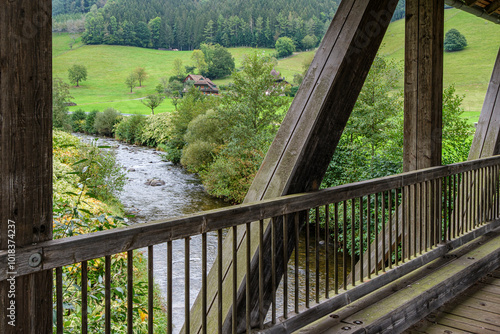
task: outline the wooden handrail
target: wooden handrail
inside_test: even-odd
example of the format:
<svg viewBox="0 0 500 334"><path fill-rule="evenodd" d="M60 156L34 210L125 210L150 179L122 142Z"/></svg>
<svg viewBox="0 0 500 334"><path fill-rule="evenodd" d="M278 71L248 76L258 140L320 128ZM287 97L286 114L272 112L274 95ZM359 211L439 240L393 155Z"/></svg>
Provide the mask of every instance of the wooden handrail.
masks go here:
<svg viewBox="0 0 500 334"><path fill-rule="evenodd" d="M36 244L16 250L16 257L17 267L13 270L9 270L7 259L8 255L7 251L0 251L0 282L12 276L20 276L101 257L197 235L221 229L256 221L297 212L366 195L390 190L418 183L436 179L481 168L494 166L500 164L500 155L488 158L449 165L429 168L371 180L363 181L308 193L285 196L263 201L203 212L172 219L141 224L49 241ZM36 267L29 266L29 259L35 252L42 255L41 264Z"/></svg>

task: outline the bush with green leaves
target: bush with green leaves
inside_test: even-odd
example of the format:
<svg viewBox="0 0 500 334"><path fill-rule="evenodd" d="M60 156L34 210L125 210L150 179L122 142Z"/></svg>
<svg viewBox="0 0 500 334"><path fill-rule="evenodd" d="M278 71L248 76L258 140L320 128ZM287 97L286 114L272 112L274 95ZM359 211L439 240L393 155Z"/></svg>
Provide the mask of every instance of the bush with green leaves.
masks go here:
<svg viewBox="0 0 500 334"><path fill-rule="evenodd" d="M155 115L151 115L147 117L143 127L141 138L142 143L148 146L152 147L156 147L160 145L164 145L168 141L169 137L170 130L171 124L171 119L172 115L169 113L163 113Z"/></svg>
<svg viewBox="0 0 500 334"><path fill-rule="evenodd" d="M87 115L83 110L79 109L71 113L72 129L75 132L84 132L84 131Z"/></svg>
<svg viewBox="0 0 500 334"><path fill-rule="evenodd" d="M121 121L115 125L114 133L116 138L132 144L142 144L142 135L146 121L147 117L138 114L135 115L123 117Z"/></svg>
<svg viewBox="0 0 500 334"><path fill-rule="evenodd" d="M68 104L72 97L69 91L69 85L59 78L54 78L53 83L53 100L52 111L53 127L57 129L61 129L68 132L72 131L71 123L71 119L68 113Z"/></svg>
<svg viewBox="0 0 500 334"><path fill-rule="evenodd" d="M467 41L465 37L458 30L453 28L448 31L445 36L444 41L444 50L448 52L460 51L464 49L467 45Z"/></svg>
<svg viewBox="0 0 500 334"><path fill-rule="evenodd" d="M287 37L281 37L276 41L275 45L276 53L278 58L283 58L292 55L296 48L294 41L291 38Z"/></svg>
<svg viewBox="0 0 500 334"><path fill-rule="evenodd" d="M114 133L114 126L121 120L122 116L120 112L113 108L109 108L101 112L97 113L95 117L94 124L94 128L97 134L103 135L105 136L112 137Z"/></svg>
<svg viewBox="0 0 500 334"><path fill-rule="evenodd" d="M98 112L98 110L93 110L87 114L84 127L84 132L88 134L95 134L96 132L95 128L94 127L95 119Z"/></svg>

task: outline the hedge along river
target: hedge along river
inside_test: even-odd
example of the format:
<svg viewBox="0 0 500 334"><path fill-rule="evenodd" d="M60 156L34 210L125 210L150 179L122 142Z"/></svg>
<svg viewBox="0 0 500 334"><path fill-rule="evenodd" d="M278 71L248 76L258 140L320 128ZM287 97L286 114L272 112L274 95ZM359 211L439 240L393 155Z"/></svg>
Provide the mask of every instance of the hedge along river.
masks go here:
<svg viewBox="0 0 500 334"><path fill-rule="evenodd" d="M162 220L202 211L225 207L228 203L208 195L205 191L197 175L189 173L182 167L162 160L161 152L146 147L127 144L113 139L76 134L82 141L89 142L96 139L99 146L110 146L116 155L116 161L127 172L127 181L122 192L118 196L124 207L127 214L132 217L127 219L129 224L138 224L151 221ZM174 333L179 333L184 322L184 262L185 252L183 239L172 242L173 250L173 284L173 321ZM193 304L201 288L202 262L202 243L201 236L191 237L190 248L190 303ZM154 280L162 295L167 297L167 244L154 245ZM305 303L304 297L305 277L305 239L302 235L299 242L299 279L301 304ZM293 288L295 284L294 277L295 267L293 253L288 266L289 310L293 310L294 297ZM207 238L207 252L209 265L214 262L217 251L217 233L208 233ZM311 233L310 266L311 270L310 279L310 291L312 297L315 292L314 269L314 233ZM324 289L325 273L325 265L324 260L325 246L320 249L321 260L320 267L321 289ZM283 314L282 281L277 292L278 299L277 304L277 315ZM330 274L331 282L329 287L333 287L333 274ZM333 268L333 256L331 256L330 268ZM320 245L324 245L324 241L320 241ZM328 252L333 255L333 249Z"/></svg>

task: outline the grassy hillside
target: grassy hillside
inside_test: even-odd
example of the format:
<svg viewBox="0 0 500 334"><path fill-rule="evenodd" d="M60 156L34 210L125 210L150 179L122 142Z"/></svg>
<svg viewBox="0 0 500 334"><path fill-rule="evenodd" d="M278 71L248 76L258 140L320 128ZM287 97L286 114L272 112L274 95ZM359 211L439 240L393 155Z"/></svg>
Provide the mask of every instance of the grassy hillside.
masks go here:
<svg viewBox="0 0 500 334"><path fill-rule="evenodd" d="M180 57L185 65L191 65L191 51L162 51L122 46L82 45L78 38L72 50L69 49L70 36L66 34L58 34L53 37L54 75L62 78L67 81L67 69L75 63L86 65L88 69L88 80L83 82L80 88L72 88L71 92L77 105L72 110L81 108L87 111L94 109L102 110L109 107L113 107L125 113L149 113L148 109L137 100L153 92L161 77L173 76L173 60ZM466 96L463 105L466 111L466 116L472 121L477 121L500 42L500 26L455 9L445 10L445 32L452 28L456 28L467 38L469 45L465 50L454 53L445 53L444 58L445 71L444 80L445 87L454 83L458 93ZM403 66L404 52L404 19L391 24L383 43L382 55L393 59ZM276 68L291 83L294 74L303 72L302 65L314 52L304 52L279 61ZM124 83L126 77L137 67L145 67L149 77L141 87L135 88L132 95ZM274 53L271 49L232 48L231 52L235 57L237 69L241 65L241 61L246 53L255 51L259 52ZM173 110L173 106L168 99L156 111L163 112ZM215 81L218 85L230 83L230 78Z"/></svg>
<svg viewBox="0 0 500 334"><path fill-rule="evenodd" d="M444 86L455 84L458 94L466 94L463 106L466 111L466 117L476 122L480 113L493 67L500 45L500 26L462 11L454 9L445 10L445 33L452 28L459 30L466 38L469 46L463 51L444 54ZM403 66L404 54L404 19L391 24L384 40L384 45L381 51L382 55L392 58ZM403 80L400 85L403 87Z"/></svg>

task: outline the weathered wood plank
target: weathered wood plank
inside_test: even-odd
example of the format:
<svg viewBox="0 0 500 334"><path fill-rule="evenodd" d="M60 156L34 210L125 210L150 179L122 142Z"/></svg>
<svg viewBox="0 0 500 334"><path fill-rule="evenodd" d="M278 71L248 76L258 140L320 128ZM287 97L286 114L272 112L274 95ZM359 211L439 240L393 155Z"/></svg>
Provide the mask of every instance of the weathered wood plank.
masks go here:
<svg viewBox="0 0 500 334"><path fill-rule="evenodd" d="M406 6L405 61L404 146L404 152L403 169L407 171L441 165L442 119L443 56L444 0L408 0Z"/></svg>
<svg viewBox="0 0 500 334"><path fill-rule="evenodd" d="M486 334L500 333L500 327L472 319L465 318L451 314L447 314L437 321L439 324L452 327L458 327L462 330L469 331L473 333Z"/></svg>
<svg viewBox="0 0 500 334"><path fill-rule="evenodd" d="M469 160L476 159L483 157L492 156L498 154L498 147L500 139L500 49L495 63L485 99L469 154Z"/></svg>
<svg viewBox="0 0 500 334"><path fill-rule="evenodd" d="M500 249L496 246L500 237L498 233L496 238L485 243L475 249L451 262L450 264L429 273L426 277L415 284L413 284L383 300L341 321L350 324L351 330L341 330L342 325L334 326L329 332L334 333L338 332L347 333L399 333L443 304L472 285L478 278L497 268L500 264Z"/></svg>
<svg viewBox="0 0 500 334"><path fill-rule="evenodd" d="M0 249L13 251L14 241L16 252L23 246L52 239L52 111L51 4L51 0L20 0L18 1L1 1L0 10ZM0 333L52 333L52 271L47 271L15 279L15 284L6 281L0 282ZM3 278L13 276L8 272L16 272L21 264L16 256L13 267L7 267L8 258L2 259ZM15 303L15 314L6 309ZM9 324L15 318L15 327ZM16 294L9 297L11 290Z"/></svg>
<svg viewBox="0 0 500 334"><path fill-rule="evenodd" d="M359 182L305 194L290 195L274 199L195 214L163 221L153 222L116 229L45 242L41 242L36 245L23 247L17 250L17 259L18 263L17 276L22 275L73 263L122 252L221 229L258 220L301 211L314 207L363 196L373 191L378 192L385 191L417 182L438 178L455 173L473 169L479 166L492 166L500 163L500 156L445 166L441 166L373 180ZM6 251L0 251L0 281L7 279L7 259L8 255ZM42 266L33 268L28 265L29 256L35 252L43 253Z"/></svg>

